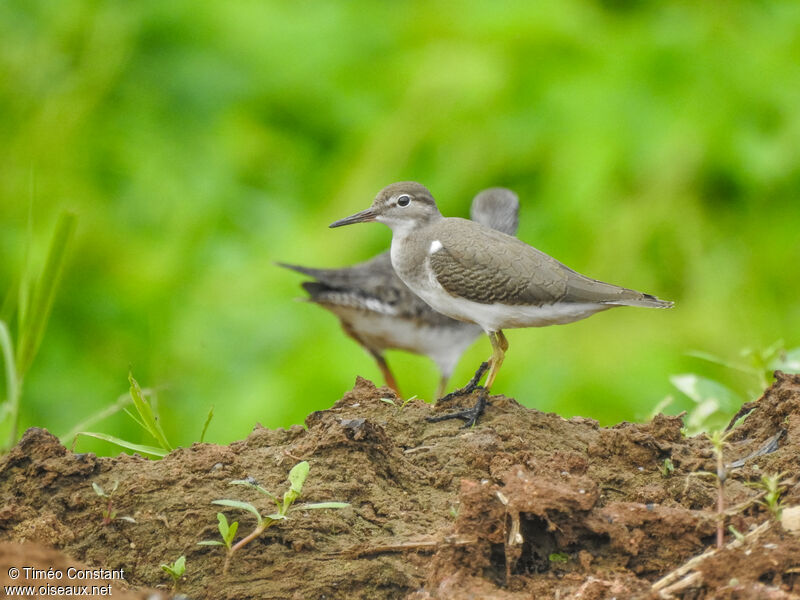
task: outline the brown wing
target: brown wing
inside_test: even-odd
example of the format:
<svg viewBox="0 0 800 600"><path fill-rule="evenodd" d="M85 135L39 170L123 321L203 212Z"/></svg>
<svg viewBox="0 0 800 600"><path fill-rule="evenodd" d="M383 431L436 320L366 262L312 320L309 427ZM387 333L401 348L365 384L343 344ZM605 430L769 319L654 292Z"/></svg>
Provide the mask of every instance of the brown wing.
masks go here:
<svg viewBox="0 0 800 600"><path fill-rule="evenodd" d="M564 297L569 272L562 264L543 253L514 238L461 219L447 219L447 227L437 228L436 237L442 245L441 249L431 254L429 258L432 271L438 282L451 295L484 304L499 303L513 305L539 305L551 303Z"/></svg>
<svg viewBox="0 0 800 600"><path fill-rule="evenodd" d="M431 267L437 280L450 294L484 304L499 303L514 305L542 305L554 302L612 304L626 304L653 307L668 307L672 304L641 292L589 278L573 270L551 257L517 239L460 219L447 219L447 226L438 228L436 235L443 248L429 256Z"/></svg>

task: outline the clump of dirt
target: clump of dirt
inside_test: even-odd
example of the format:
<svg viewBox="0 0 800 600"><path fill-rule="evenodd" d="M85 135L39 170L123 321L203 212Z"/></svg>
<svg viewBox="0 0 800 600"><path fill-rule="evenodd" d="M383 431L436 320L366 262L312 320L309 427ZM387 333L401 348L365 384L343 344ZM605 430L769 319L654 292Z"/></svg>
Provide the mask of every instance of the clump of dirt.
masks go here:
<svg viewBox="0 0 800 600"><path fill-rule="evenodd" d="M356 599L567 598L794 598L800 591L800 540L759 504L764 493L750 485L763 475L784 473L783 505L800 505L796 470L800 440L800 377L778 373L774 384L730 436L724 459L730 466L724 488L726 526L733 525L740 539L726 531L725 548L714 550L718 522L716 478L698 474L717 470L710 443L704 437L684 438L681 418L660 416L648 423L602 428L588 418L567 419L525 408L505 396L496 396L476 428L460 430L458 422L427 423L425 417L450 408L413 401L403 406L390 390L361 379L332 409L311 414L303 427L272 431L257 426L247 439L226 446L196 444L156 461L126 455L110 458L71 453L46 431L32 428L0 463L0 539L16 544L0 546L1 569L36 558L21 544L33 542L57 549L51 560L77 561L99 569L125 569L125 583L136 589L171 589L159 565L186 555L186 574L179 590L190 598ZM218 539L215 499L232 498L253 503L265 513L274 512L267 497L229 482L250 477L268 490L283 493L289 468L303 459L312 465L301 502L346 501L351 506L336 510L297 511L238 552L223 576L224 548L196 545L201 540ZM113 500L116 513L136 520L103 522L104 503L92 489L92 482L110 490L119 481ZM239 539L254 525L254 516L224 507L228 520L240 520Z"/></svg>

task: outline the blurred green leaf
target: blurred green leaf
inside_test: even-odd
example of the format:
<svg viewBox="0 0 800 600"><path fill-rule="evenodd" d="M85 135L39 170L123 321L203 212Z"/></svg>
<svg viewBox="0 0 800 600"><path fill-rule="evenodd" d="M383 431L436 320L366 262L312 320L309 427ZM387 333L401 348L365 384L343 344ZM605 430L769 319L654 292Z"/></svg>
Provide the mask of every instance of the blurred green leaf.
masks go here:
<svg viewBox="0 0 800 600"><path fill-rule="evenodd" d="M68 248L77 224L77 215L66 212L59 217L44 267L35 285L30 301L30 308L25 311L25 316L20 319L18 348L16 357L18 374L21 380L25 376L37 353L42 342L66 261Z"/></svg>
<svg viewBox="0 0 800 600"><path fill-rule="evenodd" d="M769 367L772 370L780 370L787 373L800 373L800 347L782 352L770 362Z"/></svg>
<svg viewBox="0 0 800 600"><path fill-rule="evenodd" d="M686 421L686 426L690 434L694 434L720 428L724 426L732 413L744 402L734 391L720 383L695 374L672 375L669 380L676 388L690 398L695 404L694 410L689 411Z"/></svg>
<svg viewBox="0 0 800 600"><path fill-rule="evenodd" d="M168 451L155 447L133 443L107 434L94 432L78 432L75 436L85 436L102 440L132 451L161 458L167 455Z"/></svg>

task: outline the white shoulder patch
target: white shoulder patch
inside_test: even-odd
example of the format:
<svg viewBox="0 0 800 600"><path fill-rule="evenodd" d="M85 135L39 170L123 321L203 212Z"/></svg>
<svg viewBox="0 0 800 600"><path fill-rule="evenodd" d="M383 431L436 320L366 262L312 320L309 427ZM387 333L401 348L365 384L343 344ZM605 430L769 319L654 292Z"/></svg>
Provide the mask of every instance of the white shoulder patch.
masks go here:
<svg viewBox="0 0 800 600"><path fill-rule="evenodd" d="M432 240L429 250L429 254L432 254L442 249L443 247L442 243L438 240L434 240L433 242Z"/></svg>

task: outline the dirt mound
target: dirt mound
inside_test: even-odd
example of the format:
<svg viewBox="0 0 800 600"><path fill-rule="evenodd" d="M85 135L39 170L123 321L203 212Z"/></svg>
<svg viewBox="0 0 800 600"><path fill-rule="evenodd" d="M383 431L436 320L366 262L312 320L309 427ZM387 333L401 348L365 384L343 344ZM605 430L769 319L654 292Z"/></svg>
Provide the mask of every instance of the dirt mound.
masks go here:
<svg viewBox="0 0 800 600"><path fill-rule="evenodd" d="M126 454L112 459L68 452L45 430L32 429L0 463L0 539L12 542L34 542L56 548L64 555L51 560L78 561L100 569L125 569L125 583L135 588L171 588L159 565L187 556L181 592L192 598L238 599L519 598L793 598L800 593L800 541L758 502L764 492L747 484L767 474L785 473L781 502L787 507L800 504L800 487L796 483L800 421L800 377L781 375L730 436L724 460L731 464L724 490L726 521L743 539L726 532L726 548L713 551L717 527L717 480L697 473L717 469L709 440L682 436L680 418L659 416L649 423L602 428L588 418L567 419L522 407L513 400L496 395L478 427L464 431L457 422L427 423L424 417L448 409L413 401L402 407L391 391L361 379L332 409L311 414L304 427L271 431L257 426L248 438L225 447L205 443L177 450L158 462ZM223 576L224 548L196 545L201 540L218 539L215 499L230 498L251 502L266 513L274 512L267 497L229 482L250 477L270 491L283 493L290 468L303 459L311 465L301 501L347 501L351 506L340 510L297 511L238 552ZM94 492L92 482L109 491L119 481L112 505L117 514L135 519L104 522L105 501ZM1 546L0 555L11 566L33 557L24 546ZM239 539L254 526L255 517L238 510L224 508L229 521L240 520Z"/></svg>

